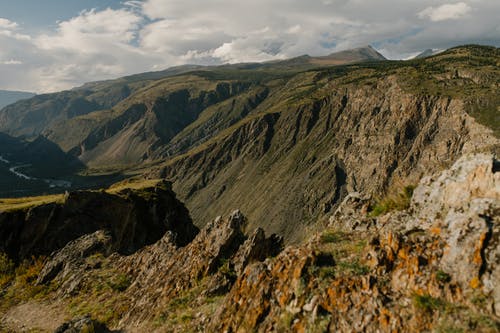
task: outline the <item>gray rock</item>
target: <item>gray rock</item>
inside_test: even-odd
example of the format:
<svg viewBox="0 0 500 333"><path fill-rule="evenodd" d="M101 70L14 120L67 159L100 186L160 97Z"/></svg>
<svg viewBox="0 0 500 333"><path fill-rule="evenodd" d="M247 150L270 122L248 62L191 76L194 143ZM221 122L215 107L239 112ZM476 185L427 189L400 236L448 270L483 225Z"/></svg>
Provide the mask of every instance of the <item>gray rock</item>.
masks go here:
<svg viewBox="0 0 500 333"><path fill-rule="evenodd" d="M46 284L56 279L63 283L59 289L63 294L70 294L77 289L83 276L79 272L84 269L85 258L98 253L108 256L111 252L112 244L112 239L109 233L104 231L97 231L97 232L83 236L73 241L69 242L66 246L50 255L48 260L45 264L37 279L37 284Z"/></svg>
<svg viewBox="0 0 500 333"><path fill-rule="evenodd" d="M85 316L76 318L63 324L53 332L56 333L81 333L85 332L102 333L106 333L119 332L117 331L112 331L108 329L105 325L93 319L89 316Z"/></svg>

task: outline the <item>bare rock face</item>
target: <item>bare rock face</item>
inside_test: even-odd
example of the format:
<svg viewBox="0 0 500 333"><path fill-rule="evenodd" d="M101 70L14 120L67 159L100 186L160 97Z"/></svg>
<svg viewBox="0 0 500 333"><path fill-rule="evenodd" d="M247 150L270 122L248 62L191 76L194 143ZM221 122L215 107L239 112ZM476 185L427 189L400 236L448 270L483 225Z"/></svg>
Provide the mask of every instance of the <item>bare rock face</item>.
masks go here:
<svg viewBox="0 0 500 333"><path fill-rule="evenodd" d="M500 245L499 241L500 229L500 173L498 167L499 162L490 155L482 154L465 156L456 162L452 168L443 172L437 177L430 177L423 179L414 194L412 206L416 216L413 225L419 224L427 229L434 228L435 232L439 232L446 243L440 266L457 280L463 289L473 289L482 288L484 292L494 296L494 312L500 315L500 288L497 284L500 279Z"/></svg>
<svg viewBox="0 0 500 333"><path fill-rule="evenodd" d="M96 267L86 267L85 262L86 258L94 254L101 254L106 256L111 254L112 242L112 238L109 233L102 231L97 232L87 235L81 237L76 240L70 242L62 249L53 253L45 264L37 279L37 284L46 284L54 280L58 281L60 285L58 289L62 292L63 296L67 296L73 293L78 287L83 277L83 270Z"/></svg>
<svg viewBox="0 0 500 333"><path fill-rule="evenodd" d="M125 326L137 327L148 320L173 298L201 284L205 295L216 295L229 290L239 271L254 261L260 261L279 252L282 246L282 239L273 234L267 239L262 231L258 230L248 239L244 232L247 219L237 210L225 218L218 217L203 228L193 241L184 247L178 248L173 245L169 233L161 241L138 252L132 256L124 259L120 265L129 269L128 273L136 278L127 291L132 301L129 311L119 323Z"/></svg>
<svg viewBox="0 0 500 333"><path fill-rule="evenodd" d="M288 247L275 258L248 266L237 279L222 305L210 321L208 331L235 332L305 331L316 330L328 332L444 331L453 329L469 331L493 332L499 329L499 236L500 175L497 162L490 154L463 156L448 170L422 180L416 189L409 211L395 212L376 218L366 217L366 200L358 193L349 194L332 217L329 230L300 247Z"/></svg>
<svg viewBox="0 0 500 333"><path fill-rule="evenodd" d="M268 238L265 237L265 233L263 229L259 228L254 231L254 232L239 249L232 260L234 267L235 273L239 275L241 274L246 266L253 261L263 261L269 256L276 256L281 250L280 244L283 244L283 238L273 234Z"/></svg>
<svg viewBox="0 0 500 333"><path fill-rule="evenodd" d="M33 207L17 211L0 213L0 252L5 252L10 258L19 261L32 256L47 255L64 247L67 243L80 237L101 230L109 231L111 238L111 250L124 254L130 254L146 245L156 242L169 230L177 234L176 244L185 245L194 238L199 229L193 225L185 206L177 200L168 183L164 182L152 187L139 190L123 190L115 194L104 192L84 191L72 192L68 194L62 203L52 203Z"/></svg>

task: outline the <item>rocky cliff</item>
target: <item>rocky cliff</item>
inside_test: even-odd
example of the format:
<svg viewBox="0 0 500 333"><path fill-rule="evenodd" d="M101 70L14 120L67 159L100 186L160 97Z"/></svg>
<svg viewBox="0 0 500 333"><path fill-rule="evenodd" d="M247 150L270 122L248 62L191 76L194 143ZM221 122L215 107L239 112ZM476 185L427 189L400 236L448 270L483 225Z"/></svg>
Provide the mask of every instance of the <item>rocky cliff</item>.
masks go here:
<svg viewBox="0 0 500 333"><path fill-rule="evenodd" d="M298 242L304 239L304 232L312 229L336 209L348 192L357 190L379 197L397 187L414 184L425 174L449 166L464 153L479 151L498 151L499 62L499 48L470 45L454 48L433 57L408 61L384 61L369 48L326 57L333 59L351 58L355 55L376 61L328 67L311 64L311 57L261 64L239 64L215 67L186 67L160 73L148 73L106 82L90 84L72 91L40 96L8 107L0 112L0 130L17 135L43 135L72 157L81 161L92 175L121 171L127 174L170 179L174 189L191 213L194 222L199 228L227 209L238 208L247 216L251 228L261 227L268 233L280 233L287 241Z"/></svg>
<svg viewBox="0 0 500 333"><path fill-rule="evenodd" d="M451 168L422 179L416 188L407 210L388 212L377 217L367 213L369 204L362 193L351 192L331 216L327 227L301 245L283 247L282 239L274 235L267 237L261 229L249 230L245 217L238 210L224 218L219 217L208 224L184 247L175 241L184 231L169 231L160 240L128 256L101 250L111 239L101 231L90 233L68 243L45 259L28 282L21 284L22 271L13 281L3 285L3 327L47 328L51 325L29 326L31 322L40 322L32 312L26 321L15 316L19 311L37 307L39 316L62 312L61 317L91 315L60 325L59 333L76 326L102 327L101 322L126 332L216 332L352 332L459 331L496 332L500 327L499 261L500 185L499 161L486 154L462 156ZM28 291L39 295L26 302L9 294L14 286L22 296Z"/></svg>
<svg viewBox="0 0 500 333"><path fill-rule="evenodd" d="M419 63L422 67L395 65L394 69L380 68L351 68L345 73L340 70L320 70L297 74L283 85L271 89L266 98L251 114L225 131L183 154L167 160L156 175L173 180L175 190L188 207L196 224L202 226L203 218L214 217L226 207L239 207L249 219L252 227L263 227L267 232L283 234L288 242L303 239L303 231L327 215L333 212L349 191L361 191L373 195L379 195L403 185L414 184L424 175L450 165L464 153L476 151L497 151L500 144L494 132L477 122L481 121L494 129L498 128L495 116L498 112L498 73L489 63L479 71L490 71L491 76L479 76L476 68L467 63L450 61L454 56L450 53ZM479 94L485 105L473 107L479 87L489 87ZM493 117L491 121L484 121L474 110L479 110ZM460 91L475 91L468 96Z"/></svg>
<svg viewBox="0 0 500 333"><path fill-rule="evenodd" d="M183 205L177 200L168 183L160 183L156 185L138 190L125 189L115 193L86 191L68 193L56 201L45 204L29 206L0 213L0 252L7 254L11 259L17 262L30 258L49 254L63 247L69 242L83 236L100 230L109 234L110 240L106 253L117 251L124 254L132 253L145 246L153 243L160 239L165 232L170 231L180 235L176 239L176 244L184 245L193 239L198 230L192 223L188 212Z"/></svg>
<svg viewBox="0 0 500 333"><path fill-rule="evenodd" d="M134 178L103 191L79 191L55 196L0 200L0 330L65 332L121 330L127 332L312 332L499 331L500 319L498 218L500 214L499 143L499 48L463 46L423 59L401 62L382 61L325 68L312 68L307 57L281 63L231 65L212 68L180 68L164 74L148 73L114 81L91 84L79 89L23 102L0 111L0 125L27 136L40 133L97 173L120 170Z"/></svg>

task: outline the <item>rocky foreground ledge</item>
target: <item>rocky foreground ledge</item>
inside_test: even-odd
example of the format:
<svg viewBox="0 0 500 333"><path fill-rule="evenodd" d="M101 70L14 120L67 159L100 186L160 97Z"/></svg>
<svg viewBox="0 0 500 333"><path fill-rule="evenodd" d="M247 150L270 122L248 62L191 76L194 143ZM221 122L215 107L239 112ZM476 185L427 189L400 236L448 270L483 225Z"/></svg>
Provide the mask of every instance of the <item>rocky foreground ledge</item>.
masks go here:
<svg viewBox="0 0 500 333"><path fill-rule="evenodd" d="M500 328L500 251L499 240L500 210L500 175L498 162L490 155L464 156L448 170L422 180L415 190L409 209L374 218L366 214L367 202L360 193L351 193L331 218L329 226L322 233L312 237L308 243L283 249L281 238L274 235L266 237L261 229L247 231L245 217L237 210L225 218L219 217L207 225L185 246L178 243L179 231L168 230L161 239L129 255L102 251L113 238L105 229L78 237L44 259L26 283L21 285L18 276L1 286L3 329L28 327L28 322L16 323L21 309L32 307L47 309L46 316L56 312L66 319L77 318L59 327L58 332L74 332L77 324L95 327L95 331L107 332L108 328L130 332L406 332L430 331L443 332L497 332ZM16 292L29 296L17 299L10 294L17 285ZM38 329L50 331L50 327L39 324Z"/></svg>

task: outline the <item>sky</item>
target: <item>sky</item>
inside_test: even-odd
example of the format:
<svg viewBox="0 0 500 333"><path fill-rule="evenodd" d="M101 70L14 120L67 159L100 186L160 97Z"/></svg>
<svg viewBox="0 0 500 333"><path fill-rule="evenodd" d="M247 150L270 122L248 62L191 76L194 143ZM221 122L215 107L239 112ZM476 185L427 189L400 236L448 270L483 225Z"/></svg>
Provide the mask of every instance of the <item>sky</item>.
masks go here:
<svg viewBox="0 0 500 333"><path fill-rule="evenodd" d="M474 43L500 46L500 0L293 0L115 0L0 0L0 89L29 91L39 93L59 91L81 85L86 82L114 78L135 73L158 70L182 64L214 64L278 60L306 54L313 55L326 55L333 52L371 44L389 59L406 59L428 49L443 49L457 45Z"/></svg>

